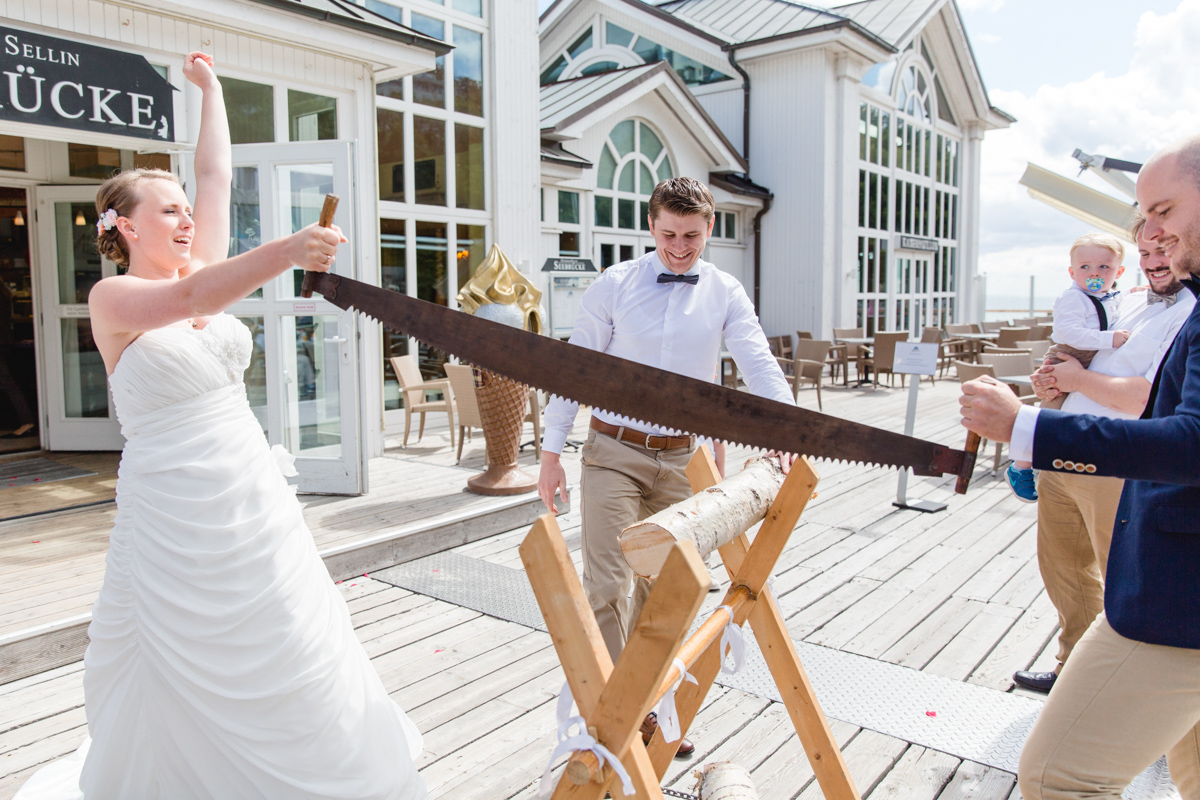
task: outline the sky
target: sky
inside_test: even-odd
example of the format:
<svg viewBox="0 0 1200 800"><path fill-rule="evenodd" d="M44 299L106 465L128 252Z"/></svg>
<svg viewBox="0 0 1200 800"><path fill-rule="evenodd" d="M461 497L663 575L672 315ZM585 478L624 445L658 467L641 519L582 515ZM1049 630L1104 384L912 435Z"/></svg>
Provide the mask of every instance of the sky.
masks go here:
<svg viewBox="0 0 1200 800"><path fill-rule="evenodd" d="M1017 182L1029 161L1068 177L1076 177L1080 167L1070 154L1075 150L1143 163L1158 148L1200 130L1200 63L1200 0L957 0L992 104L1018 118L1009 129L989 132L984 139L981 172L980 272L987 275L989 308L1003 307L1019 296L1027 305L1031 275L1035 278L1039 307L1046 308L1068 284L1067 268L1070 242L1090 229L1083 223L1032 198ZM1125 199L1103 180L1087 173L1077 178L1090 187ZM1138 257L1130 246L1123 286L1133 286ZM544 10L552 0L539 0L539 10Z"/></svg>
<svg viewBox="0 0 1200 800"><path fill-rule="evenodd" d="M1066 268L1071 241L1090 229L1083 223L1032 198L1017 182L1029 161L1074 179L1080 168L1071 155L1074 149L1143 163L1156 149L1184 136L1200 132L1200 87L1192 79L1200 67L1200 54L1194 45L1200 35L1200 0L959 0L965 25L992 103L1019 119L1010 129L989 132L983 140L980 271L987 275L990 308L1009 304L1012 297L1028 298L1030 275L1035 276L1039 307L1044 307L1067 286ZM1102 180L1086 173L1077 179L1093 188L1124 198ZM1130 246L1124 286L1132 286L1138 259Z"/></svg>

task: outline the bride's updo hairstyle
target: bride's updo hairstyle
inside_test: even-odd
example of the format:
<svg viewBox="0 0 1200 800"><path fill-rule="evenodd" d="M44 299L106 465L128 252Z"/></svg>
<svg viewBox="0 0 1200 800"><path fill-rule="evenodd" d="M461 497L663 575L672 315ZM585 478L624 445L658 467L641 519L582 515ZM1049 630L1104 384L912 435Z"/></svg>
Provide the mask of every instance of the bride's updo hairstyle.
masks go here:
<svg viewBox="0 0 1200 800"><path fill-rule="evenodd" d="M117 216L130 216L139 202L137 187L140 182L148 180L167 180L180 184L177 176L171 172L163 170L139 168L122 172L105 181L98 190L95 203L97 212L102 218L109 208L113 209ZM108 229L98 228L97 237L97 248L102 255L122 267L129 267L129 251L123 236L114 225Z"/></svg>

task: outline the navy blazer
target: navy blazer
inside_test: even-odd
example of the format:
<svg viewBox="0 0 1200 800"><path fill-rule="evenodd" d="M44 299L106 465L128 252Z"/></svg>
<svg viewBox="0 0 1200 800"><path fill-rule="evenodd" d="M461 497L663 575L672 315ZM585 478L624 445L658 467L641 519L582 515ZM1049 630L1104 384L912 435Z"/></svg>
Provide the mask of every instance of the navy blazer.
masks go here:
<svg viewBox="0 0 1200 800"><path fill-rule="evenodd" d="M1109 624L1125 637L1146 643L1200 649L1200 302L1180 330L1157 375L1146 410L1140 421L1068 414L1048 409L1040 411L1034 433L1033 462L1038 469L1083 472L1125 478L1110 548L1105 587L1105 610ZM1200 284L1193 280L1183 282L1195 294L1200 294Z"/></svg>

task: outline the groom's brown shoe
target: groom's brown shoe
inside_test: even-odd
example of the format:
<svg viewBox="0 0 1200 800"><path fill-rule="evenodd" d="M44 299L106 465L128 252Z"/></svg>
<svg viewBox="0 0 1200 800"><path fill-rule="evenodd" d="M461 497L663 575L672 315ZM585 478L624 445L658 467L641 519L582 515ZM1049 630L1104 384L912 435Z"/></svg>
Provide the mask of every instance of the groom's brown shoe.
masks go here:
<svg viewBox="0 0 1200 800"><path fill-rule="evenodd" d="M643 743L648 746L652 737L658 728L657 715L655 712L650 712L645 718L640 728ZM674 758L687 758L694 752L695 748L694 744L685 737L680 740L680 742Z"/></svg>

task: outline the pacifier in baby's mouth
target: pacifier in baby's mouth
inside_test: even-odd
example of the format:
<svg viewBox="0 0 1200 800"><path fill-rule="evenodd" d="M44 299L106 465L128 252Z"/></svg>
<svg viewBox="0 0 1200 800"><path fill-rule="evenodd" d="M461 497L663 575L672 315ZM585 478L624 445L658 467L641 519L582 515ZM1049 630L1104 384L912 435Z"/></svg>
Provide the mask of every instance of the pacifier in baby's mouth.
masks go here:
<svg viewBox="0 0 1200 800"><path fill-rule="evenodd" d="M1094 293L1103 291L1104 287L1104 279L1099 277L1091 277L1085 279L1085 284L1088 291Z"/></svg>

